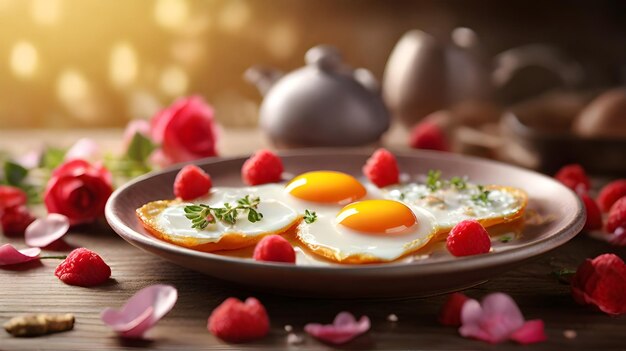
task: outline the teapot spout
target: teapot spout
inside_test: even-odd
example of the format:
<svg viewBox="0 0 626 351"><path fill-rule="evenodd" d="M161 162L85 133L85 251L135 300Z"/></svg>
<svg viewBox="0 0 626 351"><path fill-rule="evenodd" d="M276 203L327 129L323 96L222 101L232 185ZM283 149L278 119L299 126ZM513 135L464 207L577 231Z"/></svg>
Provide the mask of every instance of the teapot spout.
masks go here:
<svg viewBox="0 0 626 351"><path fill-rule="evenodd" d="M248 82L256 86L260 93L264 96L269 91L276 81L278 81L284 74L280 71L275 69L262 66L254 66L247 69L244 74L244 79Z"/></svg>

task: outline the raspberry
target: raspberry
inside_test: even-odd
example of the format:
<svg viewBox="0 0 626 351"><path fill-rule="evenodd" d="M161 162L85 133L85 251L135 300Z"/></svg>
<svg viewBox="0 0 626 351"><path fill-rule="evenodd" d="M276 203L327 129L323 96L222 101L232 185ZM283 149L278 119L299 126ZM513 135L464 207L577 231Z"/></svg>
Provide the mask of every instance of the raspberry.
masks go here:
<svg viewBox="0 0 626 351"><path fill-rule="evenodd" d="M217 337L225 341L236 343L250 341L261 338L268 334L270 325L269 318L263 305L256 299L252 297L246 299L245 303L232 297L227 299L212 312L208 319L208 330Z"/></svg>
<svg viewBox="0 0 626 351"><path fill-rule="evenodd" d="M296 258L294 249L290 243L280 235L270 235L263 238L256 246L253 254L253 258L258 261L267 261L278 262L295 263Z"/></svg>
<svg viewBox="0 0 626 351"><path fill-rule="evenodd" d="M177 175L174 184L174 194L183 200L188 201L206 195L212 187L212 183L211 178L208 174L198 167L194 165L187 165L181 169Z"/></svg>
<svg viewBox="0 0 626 351"><path fill-rule="evenodd" d="M594 230L602 228L602 215L600 210L597 204L593 198L586 194L580 194L581 199L584 204L587 216L584 228L586 230Z"/></svg>
<svg viewBox="0 0 626 351"><path fill-rule="evenodd" d="M4 209L18 206L25 205L27 201L27 196L25 192L18 188L12 186L0 185L0 211Z"/></svg>
<svg viewBox="0 0 626 351"><path fill-rule="evenodd" d="M258 185L267 183L278 182L280 181L284 168L281 159L274 153L268 150L259 150L244 163L242 167L242 177L244 182L249 185Z"/></svg>
<svg viewBox="0 0 626 351"><path fill-rule="evenodd" d="M0 210L0 223L2 231L5 236L19 236L23 235L25 231L29 224L33 222L35 219L30 213L26 207L22 205L18 205L20 206L15 206L4 209L4 211Z"/></svg>
<svg viewBox="0 0 626 351"><path fill-rule="evenodd" d="M399 182L399 169L396 158L392 153L385 149L382 148L375 151L367 161L362 170L365 176L373 183L380 188L390 185L395 184Z"/></svg>
<svg viewBox="0 0 626 351"><path fill-rule="evenodd" d="M626 195L615 202L611 208L609 212L606 228L607 232L614 233L619 227L626 229Z"/></svg>
<svg viewBox="0 0 626 351"><path fill-rule="evenodd" d="M620 179L612 182L606 185L600 192L598 196L597 201L600 207L603 212L608 212L616 201L622 197L626 195L626 179Z"/></svg>
<svg viewBox="0 0 626 351"><path fill-rule="evenodd" d="M582 189L585 192L591 188L591 184L589 179L585 171L581 165L577 164L571 164L562 167L555 175L555 178L569 188L580 193Z"/></svg>
<svg viewBox="0 0 626 351"><path fill-rule="evenodd" d="M457 292L450 295L447 300L442 307L439 317L439 321L442 325L449 326L459 326L462 324L461 319L461 311L464 304L469 298L465 295Z"/></svg>
<svg viewBox="0 0 626 351"><path fill-rule="evenodd" d="M421 149L425 149L443 151L449 151L450 149L445 133L437 124L431 121L425 121L415 125L412 130L409 139L409 144L412 148Z"/></svg>
<svg viewBox="0 0 626 351"><path fill-rule="evenodd" d="M472 255L481 254L489 252L491 247L491 243L489 235L485 228L478 222L474 220L464 220L453 227L448 236L446 242L447 248L451 254L458 257Z"/></svg>
<svg viewBox="0 0 626 351"><path fill-rule="evenodd" d="M73 285L86 287L99 285L108 280L111 274L110 268L102 259L98 254L85 248L77 248L71 252L67 257L55 270L55 274L60 280L69 285Z"/></svg>

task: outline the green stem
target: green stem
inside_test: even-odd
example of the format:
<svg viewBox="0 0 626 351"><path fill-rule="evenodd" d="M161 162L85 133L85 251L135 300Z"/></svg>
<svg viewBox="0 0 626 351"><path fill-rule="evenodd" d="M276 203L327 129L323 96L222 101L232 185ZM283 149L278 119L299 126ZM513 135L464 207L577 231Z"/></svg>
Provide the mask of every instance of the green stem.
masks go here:
<svg viewBox="0 0 626 351"><path fill-rule="evenodd" d="M64 255L59 255L61 256L45 256L38 258L42 260L43 259L65 259L68 257Z"/></svg>

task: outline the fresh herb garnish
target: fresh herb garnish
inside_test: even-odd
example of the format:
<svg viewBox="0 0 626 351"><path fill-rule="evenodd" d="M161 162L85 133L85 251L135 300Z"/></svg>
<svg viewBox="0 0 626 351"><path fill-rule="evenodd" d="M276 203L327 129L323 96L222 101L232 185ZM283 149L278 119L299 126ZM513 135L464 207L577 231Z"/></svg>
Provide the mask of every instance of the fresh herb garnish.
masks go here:
<svg viewBox="0 0 626 351"><path fill-rule="evenodd" d="M440 179L441 173L441 171L437 170L429 170L427 176L426 184L429 189L434 192L435 191L441 188L443 185Z"/></svg>
<svg viewBox="0 0 626 351"><path fill-rule="evenodd" d="M184 207L185 217L192 221L192 228L199 229L204 229L210 224L214 223L218 220L230 225L234 225L240 212L238 211L248 211L247 219L253 223L260 221L263 217L262 213L258 212L257 208L260 202L260 197L252 198L248 195L243 198L237 200L237 206L234 206L226 202L223 207L211 207L205 204L193 205L188 205Z"/></svg>
<svg viewBox="0 0 626 351"><path fill-rule="evenodd" d="M305 211L304 219L305 223L310 224L311 224L317 220L317 216L316 212L312 211L309 211L307 208Z"/></svg>
<svg viewBox="0 0 626 351"><path fill-rule="evenodd" d="M488 197L490 192L489 190L485 190L484 186L480 185L476 185L479 193L475 195L473 195L471 199L476 203L478 204L487 205L490 201Z"/></svg>
<svg viewBox="0 0 626 351"><path fill-rule="evenodd" d="M466 178L463 178L455 176L450 179L449 183L453 186L458 190L463 190L467 188Z"/></svg>
<svg viewBox="0 0 626 351"><path fill-rule="evenodd" d="M511 241L513 238L511 236L507 235L505 236L503 236L499 238L499 241L503 243L507 243Z"/></svg>
<svg viewBox="0 0 626 351"><path fill-rule="evenodd" d="M576 270L566 268L562 268L557 271L553 271L549 274L563 284L570 284L570 282L572 278L576 272Z"/></svg>

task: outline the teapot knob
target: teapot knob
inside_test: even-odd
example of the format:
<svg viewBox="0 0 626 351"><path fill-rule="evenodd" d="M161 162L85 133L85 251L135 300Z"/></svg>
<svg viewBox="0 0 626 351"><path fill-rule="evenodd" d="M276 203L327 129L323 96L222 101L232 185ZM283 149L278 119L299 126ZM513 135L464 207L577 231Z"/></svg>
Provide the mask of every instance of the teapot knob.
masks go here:
<svg viewBox="0 0 626 351"><path fill-rule="evenodd" d="M335 71L343 67L341 54L335 47L328 45L319 45L310 49L306 52L305 59L307 65L314 65L323 70L328 71Z"/></svg>

